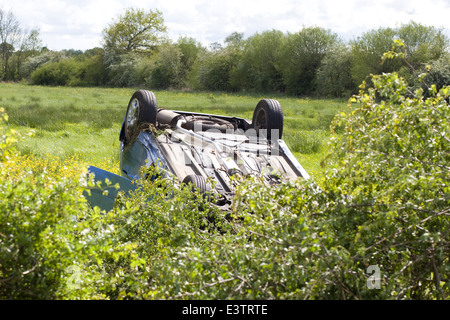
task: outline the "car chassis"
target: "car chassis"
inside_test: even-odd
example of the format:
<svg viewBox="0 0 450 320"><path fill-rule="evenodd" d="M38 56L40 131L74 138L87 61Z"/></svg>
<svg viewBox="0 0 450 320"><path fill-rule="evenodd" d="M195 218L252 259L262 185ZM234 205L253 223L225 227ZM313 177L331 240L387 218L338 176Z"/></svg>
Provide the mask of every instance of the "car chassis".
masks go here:
<svg viewBox="0 0 450 320"><path fill-rule="evenodd" d="M283 181L295 180L299 178L309 179L309 175L298 162L282 139L283 123L283 113L278 101L270 99L259 100L251 121L242 118L182 111L174 111L157 107L156 96L150 91L138 89L131 98L119 133L120 147L120 168L121 176L91 166L88 171L94 175L94 179L102 183L107 192L93 188L87 197L92 206L97 205L101 208L108 210L112 208L118 191L127 192L136 188L134 181L147 178L148 172L145 168L156 167L168 177L173 176L178 183L191 183L202 192L212 192L215 196L215 204L228 211L232 203L235 189L239 179L233 179L232 176L259 176L268 185L278 184ZM107 178L112 185L119 183L119 190L105 184Z"/></svg>

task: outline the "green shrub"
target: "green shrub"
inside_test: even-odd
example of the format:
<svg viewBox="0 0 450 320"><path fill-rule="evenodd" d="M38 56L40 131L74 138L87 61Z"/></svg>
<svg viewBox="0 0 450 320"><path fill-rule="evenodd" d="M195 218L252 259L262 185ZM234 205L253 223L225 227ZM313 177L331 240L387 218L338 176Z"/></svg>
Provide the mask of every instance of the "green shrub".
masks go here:
<svg viewBox="0 0 450 320"><path fill-rule="evenodd" d="M0 130L2 136L0 165L0 299L68 299L99 298L91 282L97 279L98 272L90 272L89 266L92 260L96 262L96 254L102 252L90 238L84 236L87 224L81 221L91 215L82 192L87 181L81 170L75 176L64 176L57 163L41 165L33 162L33 171L30 167L24 169L20 162L24 160L16 152L14 146L18 138L14 131L7 131L3 126ZM60 174L49 174L58 170Z"/></svg>
<svg viewBox="0 0 450 320"><path fill-rule="evenodd" d="M41 85L46 85L61 86L72 85L77 84L77 81L79 81L82 70L79 63L77 63L73 58L68 58L57 62L49 62L36 69L31 75L31 80L32 84Z"/></svg>
<svg viewBox="0 0 450 320"><path fill-rule="evenodd" d="M165 189L150 187L129 199L119 202L124 209L117 208L114 215L118 244L134 246L133 258L117 261L109 267L116 283L114 297L170 299L447 299L449 292L449 208L449 127L448 88L425 100L417 90L415 98L407 98L406 81L394 74L373 77L374 88L354 97L351 111L338 117L332 125L344 128L341 135L332 138L328 160L330 168L320 189L315 182L300 180L294 183L265 188L258 179L242 181L238 188L232 212L227 219L211 206L203 205L203 211L198 210L198 204L184 192L164 184ZM149 204L146 200L150 194L154 198ZM167 199L167 194L173 194L173 198Z"/></svg>
<svg viewBox="0 0 450 320"><path fill-rule="evenodd" d="M414 86L419 87L423 89L426 96L428 96L428 92L427 87L428 84L435 84L438 91L445 86L450 86L450 54L448 53L441 56L438 60L434 61L417 71L416 74L421 75L425 75L421 78L417 77L416 76Z"/></svg>
<svg viewBox="0 0 450 320"><path fill-rule="evenodd" d="M28 298L51 299L59 298L156 299L448 299L450 292L450 262L449 135L449 86L438 91L434 85L429 88L429 97L425 98L422 89L410 94L406 80L394 73L372 77L373 87L367 90L362 84L360 93L351 99L351 108L333 121L332 128L339 128L339 134L331 138L326 164L329 169L320 185L311 180L300 180L275 186L266 186L258 179L237 179L238 185L231 212L223 212L207 201L211 198L192 192L190 186L181 187L161 175L153 181L143 181L141 187L129 196L121 194L110 212L89 209L81 196L86 180L71 179L60 175L50 176L43 171L23 172L15 180L3 164L14 159L13 142L3 128L0 198L0 299Z"/></svg>

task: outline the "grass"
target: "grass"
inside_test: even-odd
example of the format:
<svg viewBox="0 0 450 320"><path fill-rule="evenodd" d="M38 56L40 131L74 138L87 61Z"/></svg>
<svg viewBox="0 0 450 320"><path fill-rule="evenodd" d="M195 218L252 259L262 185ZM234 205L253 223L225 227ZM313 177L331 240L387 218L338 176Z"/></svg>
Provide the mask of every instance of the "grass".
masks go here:
<svg viewBox="0 0 450 320"><path fill-rule="evenodd" d="M0 107L4 107L9 116L9 125L24 134L33 129L34 135L17 144L20 152L24 155L45 158L71 159L75 158L82 163L94 165L117 173L119 158L119 143L118 136L128 102L136 88L89 88L47 87L8 83L0 83ZM277 99L283 107L284 121L284 129L283 138L302 165L313 178L320 178L322 169L319 164L326 151L330 124L335 114L346 109L346 101L339 100L294 98L281 95L269 96L246 94L199 93L178 91L154 91L159 107L176 110L191 111L235 116L251 119L255 106L260 99L267 98Z"/></svg>

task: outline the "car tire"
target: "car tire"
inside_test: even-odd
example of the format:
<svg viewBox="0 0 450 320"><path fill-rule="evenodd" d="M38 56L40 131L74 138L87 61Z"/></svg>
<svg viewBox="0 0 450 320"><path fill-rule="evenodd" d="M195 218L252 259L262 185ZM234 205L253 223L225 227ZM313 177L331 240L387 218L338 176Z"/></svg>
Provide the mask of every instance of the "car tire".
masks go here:
<svg viewBox="0 0 450 320"><path fill-rule="evenodd" d="M204 177L199 175L189 175L184 178L183 183L184 184L192 184L193 186L192 190L195 191L196 187L202 193L210 192L211 188Z"/></svg>
<svg viewBox="0 0 450 320"><path fill-rule="evenodd" d="M124 122L124 132L126 140L130 142L134 140L140 132L142 124L149 123L154 125L156 124L157 108L157 103L156 98L153 92L146 90L137 90L132 96L129 102Z"/></svg>
<svg viewBox="0 0 450 320"><path fill-rule="evenodd" d="M252 128L255 129L257 134L261 134L265 133L266 138L270 140L272 137L272 130L278 130L278 139L282 139L283 125L283 114L282 109L280 104L277 100L269 99L264 99L259 101L254 111L252 121Z"/></svg>
<svg viewBox="0 0 450 320"><path fill-rule="evenodd" d="M192 189L191 189L193 193L197 190L199 190L201 195L202 195L203 199L207 199L207 201L212 201L212 199L210 193L212 190L211 186L209 185L204 177L199 175L189 175L184 178L183 183L184 184L188 185L192 185ZM205 206L201 205L198 207L199 211L205 211Z"/></svg>

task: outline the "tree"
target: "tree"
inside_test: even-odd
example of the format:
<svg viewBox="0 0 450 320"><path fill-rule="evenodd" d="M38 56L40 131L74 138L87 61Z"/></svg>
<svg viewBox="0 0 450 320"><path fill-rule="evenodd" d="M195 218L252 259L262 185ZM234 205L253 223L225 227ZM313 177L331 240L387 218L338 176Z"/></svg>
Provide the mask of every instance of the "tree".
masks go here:
<svg viewBox="0 0 450 320"><path fill-rule="evenodd" d="M365 33L356 39L350 42L351 47L352 65L351 73L353 80L356 84L360 84L361 82L369 79L371 74L380 74L384 72L391 72L400 68L402 62L390 60L383 64L382 65L380 59L384 52L390 51L392 46L392 42L397 32L391 28L380 28L376 30L371 30Z"/></svg>
<svg viewBox="0 0 450 320"><path fill-rule="evenodd" d="M12 12L5 12L0 8L0 38L1 52L3 67L3 80L7 80L8 70L8 61L14 51L14 46L18 42L21 32L19 23L15 17Z"/></svg>
<svg viewBox="0 0 450 320"><path fill-rule="evenodd" d="M398 38L405 44L405 57L410 65L415 69L419 69L424 63L428 63L437 60L445 53L449 46L449 40L444 34L442 29L438 29L434 27L425 26L415 22L410 22L409 24L405 24L398 28L397 33Z"/></svg>
<svg viewBox="0 0 450 320"><path fill-rule="evenodd" d="M320 67L322 60L331 48L335 45L338 40L338 36L330 31L319 27L309 27L304 29L297 33L288 35L286 41L281 50L281 55L280 66L287 92L294 94L310 94L314 92L316 88L314 81L317 69Z"/></svg>
<svg viewBox="0 0 450 320"><path fill-rule="evenodd" d="M176 44L182 52L181 60L187 73L189 72L196 60L200 52L205 50L201 43L197 41L191 37L180 37Z"/></svg>
<svg viewBox="0 0 450 320"><path fill-rule="evenodd" d="M236 66L236 58L224 49L221 50L212 52L207 52L201 55L197 61L198 67L194 68L195 72L195 76L193 75L197 80L199 85L199 89L204 89L214 91L230 91L231 87L229 81L231 70Z"/></svg>
<svg viewBox="0 0 450 320"><path fill-rule="evenodd" d="M285 37L281 31L273 30L271 31L266 31L260 34L256 34L246 40L242 50L241 58L235 69L232 72L230 81L233 87L241 89L254 90L260 92L271 92L284 90L281 71L279 70L280 50Z"/></svg>
<svg viewBox="0 0 450 320"><path fill-rule="evenodd" d="M316 78L318 94L325 96L344 97L350 97L355 87L351 74L351 57L349 48L345 44L340 44L331 50L324 58L321 66L317 71Z"/></svg>
<svg viewBox="0 0 450 320"><path fill-rule="evenodd" d="M203 89L215 91L231 91L235 89L230 82L231 73L241 59L244 41L243 40L243 34L235 32L225 39L226 46L222 47L219 43L210 44L211 50L209 51L200 50L198 57L192 67L192 70L189 75L189 83L193 85L196 89Z"/></svg>
<svg viewBox="0 0 450 320"><path fill-rule="evenodd" d="M181 49L175 44L169 42L160 46L158 52L153 70L151 72L149 84L150 86L158 89L175 88L179 88L183 86L185 81L183 70L182 55Z"/></svg>
<svg viewBox="0 0 450 320"><path fill-rule="evenodd" d="M22 77L22 65L26 59L35 55L38 54L41 47L41 40L39 37L39 28L35 28L29 31L24 30L20 36L18 43L18 48L15 54L14 61L15 59L15 72L13 78L15 80Z"/></svg>
<svg viewBox="0 0 450 320"><path fill-rule="evenodd" d="M104 46L106 50L113 50L120 53L129 52L136 52L149 51L159 44L163 35L167 29L164 24L164 20L161 12L157 10L155 11L150 10L147 12L142 9L129 8L125 10L125 13L121 15L103 31Z"/></svg>
<svg viewBox="0 0 450 320"><path fill-rule="evenodd" d="M398 28L381 28L367 32L355 40L350 42L351 47L352 65L351 73L355 83L360 83L365 80L369 80L371 74L375 74L388 73L396 71L406 78L410 82L414 82L415 78L411 74L425 64L438 59L448 50L449 40L440 29L425 26L411 21L409 24L402 25ZM401 39L404 44L405 56L406 60L396 59L386 60L381 64L380 59L383 53L391 50L392 42L396 39Z"/></svg>
<svg viewBox="0 0 450 320"><path fill-rule="evenodd" d="M225 44L228 46L232 46L239 47L243 44L244 38L244 33L234 32L225 38Z"/></svg>

